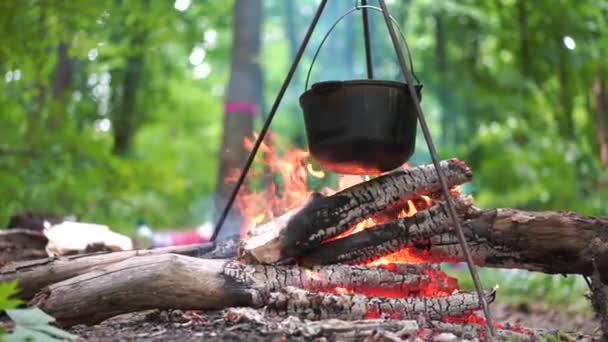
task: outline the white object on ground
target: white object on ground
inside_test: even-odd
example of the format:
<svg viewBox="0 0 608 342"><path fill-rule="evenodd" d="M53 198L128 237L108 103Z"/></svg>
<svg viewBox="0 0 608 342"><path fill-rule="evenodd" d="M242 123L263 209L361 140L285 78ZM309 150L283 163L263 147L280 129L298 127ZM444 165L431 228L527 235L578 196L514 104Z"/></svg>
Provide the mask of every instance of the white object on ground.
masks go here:
<svg viewBox="0 0 608 342"><path fill-rule="evenodd" d="M103 245L112 250L130 250L134 248L131 239L124 235L111 231L108 226L95 224L65 221L61 223L44 229L44 234L49 240L46 249L47 253L51 256L57 255L72 254L76 252L82 252L86 250L87 246L96 245Z"/></svg>
<svg viewBox="0 0 608 342"><path fill-rule="evenodd" d="M197 228L198 234L207 239L210 239L213 234L214 228L214 227L213 223L209 222L206 222L202 224Z"/></svg>

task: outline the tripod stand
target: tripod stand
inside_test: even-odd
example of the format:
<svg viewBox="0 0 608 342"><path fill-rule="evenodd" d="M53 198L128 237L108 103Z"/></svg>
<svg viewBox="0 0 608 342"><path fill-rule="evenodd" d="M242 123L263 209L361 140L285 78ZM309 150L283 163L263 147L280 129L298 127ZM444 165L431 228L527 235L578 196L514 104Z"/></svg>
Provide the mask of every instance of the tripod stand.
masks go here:
<svg viewBox="0 0 608 342"><path fill-rule="evenodd" d="M367 74L368 78L373 78L373 64L371 52L371 45L369 27L368 10L373 9L382 12L394 49L397 55L401 72L406 82L409 93L415 105L416 114L440 182L442 192L447 202L448 212L471 274L486 320L491 337L495 336L495 331L488 305L484 296L482 286L455 209L455 205L449 191L445 176L439 166L439 158L415 89L411 70L409 70L387 7L384 0L378 0L380 8L369 6L367 0L361 0L361 5L356 1L355 9L362 12ZM267 117L249 155L233 190L216 224L211 240L215 240L232 206L266 134L293 76L318 22L329 0L322 0L318 8L292 63Z"/></svg>

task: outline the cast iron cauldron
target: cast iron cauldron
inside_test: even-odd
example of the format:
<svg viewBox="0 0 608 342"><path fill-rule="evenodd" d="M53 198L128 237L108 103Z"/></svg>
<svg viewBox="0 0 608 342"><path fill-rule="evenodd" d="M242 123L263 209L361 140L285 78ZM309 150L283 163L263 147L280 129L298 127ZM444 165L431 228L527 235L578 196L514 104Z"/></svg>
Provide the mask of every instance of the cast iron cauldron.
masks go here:
<svg viewBox="0 0 608 342"><path fill-rule="evenodd" d="M377 174L388 171L400 166L412 156L415 146L417 119L413 100L405 83L390 81L370 79L366 80L330 81L316 83L301 95L300 102L304 116L309 148L312 156L320 165L331 171L344 174ZM420 100L422 85L418 84L414 86Z"/></svg>

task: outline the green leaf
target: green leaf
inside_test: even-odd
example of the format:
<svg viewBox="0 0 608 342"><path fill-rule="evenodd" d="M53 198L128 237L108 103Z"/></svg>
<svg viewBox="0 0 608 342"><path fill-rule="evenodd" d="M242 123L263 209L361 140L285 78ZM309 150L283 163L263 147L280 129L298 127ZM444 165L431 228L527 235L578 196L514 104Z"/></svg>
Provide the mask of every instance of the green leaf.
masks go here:
<svg viewBox="0 0 608 342"><path fill-rule="evenodd" d="M17 280L13 281L0 283L0 311L1 311L18 307L22 302L21 300L11 298L19 292Z"/></svg>
<svg viewBox="0 0 608 342"><path fill-rule="evenodd" d="M7 336L6 341L54 341L77 340L78 337L62 330L49 324L55 322L55 318L50 316L38 308L31 308L27 309L17 309L7 310L7 315L15 322L16 326L12 334Z"/></svg>
<svg viewBox="0 0 608 342"><path fill-rule="evenodd" d="M26 341L33 342L55 342L59 340L48 335L37 331L27 327L20 326L16 326L13 332L3 338L3 341L8 342L22 342Z"/></svg>
<svg viewBox="0 0 608 342"><path fill-rule="evenodd" d="M17 325L28 326L45 325L54 322L56 319L50 316L38 308L31 308L29 309L16 309L6 310L7 314Z"/></svg>
<svg viewBox="0 0 608 342"><path fill-rule="evenodd" d="M37 326L36 325L35 330L60 338L70 340L74 340L78 339L78 337L54 326L49 325L45 325L43 326Z"/></svg>

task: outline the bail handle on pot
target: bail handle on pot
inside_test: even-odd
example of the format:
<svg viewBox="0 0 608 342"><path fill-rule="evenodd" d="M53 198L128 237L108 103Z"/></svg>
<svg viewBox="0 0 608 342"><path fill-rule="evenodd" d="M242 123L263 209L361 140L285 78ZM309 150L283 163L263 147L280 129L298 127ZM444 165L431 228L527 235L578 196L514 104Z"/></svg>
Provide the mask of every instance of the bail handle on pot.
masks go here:
<svg viewBox="0 0 608 342"><path fill-rule="evenodd" d="M327 39L331 33L340 22L346 17L353 13L362 9L370 9L380 13L382 13L382 9L378 7L374 6L366 5L360 5L358 0L355 0L355 7L351 9L338 18L331 26L327 33L323 37L314 55L309 68L307 74L305 82L305 91L308 90L308 86L313 66L319 54L322 47ZM397 22L391 15L390 17L391 21L399 33L400 35L406 50L411 73L418 85L421 83L416 74L414 69L412 57L411 53L404 34Z"/></svg>

